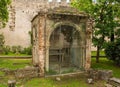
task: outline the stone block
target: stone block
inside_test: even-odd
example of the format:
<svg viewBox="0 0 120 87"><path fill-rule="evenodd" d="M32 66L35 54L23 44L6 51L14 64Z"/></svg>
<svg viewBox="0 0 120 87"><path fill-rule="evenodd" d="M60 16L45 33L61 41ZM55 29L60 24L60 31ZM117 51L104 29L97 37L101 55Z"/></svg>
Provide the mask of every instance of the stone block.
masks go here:
<svg viewBox="0 0 120 87"><path fill-rule="evenodd" d="M113 87L113 86L109 84L105 84L105 87Z"/></svg>
<svg viewBox="0 0 120 87"><path fill-rule="evenodd" d="M112 70L97 70L91 69L87 71L88 75L88 78L91 78L95 80L106 80L106 81L113 76L113 74Z"/></svg>
<svg viewBox="0 0 120 87"><path fill-rule="evenodd" d="M93 79L92 78L88 78L87 81L88 84L93 84Z"/></svg>
<svg viewBox="0 0 120 87"><path fill-rule="evenodd" d="M16 81L14 80L8 80L8 87L16 87L15 84L16 86Z"/></svg>
<svg viewBox="0 0 120 87"><path fill-rule="evenodd" d="M99 75L98 70L95 70L91 69L87 71L88 75L88 78L92 78L94 80L98 80L99 79Z"/></svg>
<svg viewBox="0 0 120 87"><path fill-rule="evenodd" d="M110 78L108 81L108 84L112 85L114 87L120 87L120 79L113 77L114 78Z"/></svg>
<svg viewBox="0 0 120 87"><path fill-rule="evenodd" d="M112 70L101 70L97 71L100 73L100 79L102 80L106 80L106 82L109 78L113 77L113 73Z"/></svg>
<svg viewBox="0 0 120 87"><path fill-rule="evenodd" d="M39 75L39 68L37 67L26 67L22 69L18 69L15 73L15 76L17 79L22 78L29 78L38 77Z"/></svg>

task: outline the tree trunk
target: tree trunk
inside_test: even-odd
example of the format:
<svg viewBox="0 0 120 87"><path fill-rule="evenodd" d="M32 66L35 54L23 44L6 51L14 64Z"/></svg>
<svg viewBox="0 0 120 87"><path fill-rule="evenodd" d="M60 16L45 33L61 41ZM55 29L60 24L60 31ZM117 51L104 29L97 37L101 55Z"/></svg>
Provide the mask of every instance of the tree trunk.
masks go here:
<svg viewBox="0 0 120 87"><path fill-rule="evenodd" d="M111 42L114 42L114 33L111 33L111 37L110 38Z"/></svg>
<svg viewBox="0 0 120 87"><path fill-rule="evenodd" d="M99 58L100 50L100 46L97 46L97 50L96 59L96 63L99 63Z"/></svg>

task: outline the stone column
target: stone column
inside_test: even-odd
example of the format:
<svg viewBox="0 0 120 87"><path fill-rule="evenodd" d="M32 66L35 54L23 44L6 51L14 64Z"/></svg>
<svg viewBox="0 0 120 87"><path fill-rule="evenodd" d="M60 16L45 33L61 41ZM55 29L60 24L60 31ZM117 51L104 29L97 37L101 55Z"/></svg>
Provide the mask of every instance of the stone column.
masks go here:
<svg viewBox="0 0 120 87"><path fill-rule="evenodd" d="M91 66L91 43L92 45L91 41L92 42L91 38L92 30L92 24L90 20L88 20L86 30L86 55L85 66L85 70L88 70Z"/></svg>
<svg viewBox="0 0 120 87"><path fill-rule="evenodd" d="M49 40L47 40L46 45L46 54L45 54L46 56L45 65L46 63L45 67L47 72L48 70L49 72Z"/></svg>
<svg viewBox="0 0 120 87"><path fill-rule="evenodd" d="M38 53L39 57L38 61L39 59L39 65L41 76L44 76L45 70L44 72L45 63L44 65L45 61L45 44L44 40L45 42L44 31L46 25L45 18L45 16L44 15L40 15L39 22L39 44L38 42L39 46L39 52Z"/></svg>

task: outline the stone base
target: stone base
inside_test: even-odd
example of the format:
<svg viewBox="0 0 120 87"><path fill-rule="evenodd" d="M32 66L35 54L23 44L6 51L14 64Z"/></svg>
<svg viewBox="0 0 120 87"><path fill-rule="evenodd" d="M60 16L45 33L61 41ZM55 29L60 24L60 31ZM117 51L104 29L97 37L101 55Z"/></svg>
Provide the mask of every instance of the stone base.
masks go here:
<svg viewBox="0 0 120 87"><path fill-rule="evenodd" d="M92 78L94 80L106 80L106 81L113 76L112 70L95 70L91 69L87 71L88 77L88 78Z"/></svg>

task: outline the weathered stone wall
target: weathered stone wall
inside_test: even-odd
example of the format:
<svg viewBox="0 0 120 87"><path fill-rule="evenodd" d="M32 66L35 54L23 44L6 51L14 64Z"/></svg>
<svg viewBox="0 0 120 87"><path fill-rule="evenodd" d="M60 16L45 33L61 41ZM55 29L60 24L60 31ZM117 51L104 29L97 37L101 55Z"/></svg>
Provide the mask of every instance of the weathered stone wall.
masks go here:
<svg viewBox="0 0 120 87"><path fill-rule="evenodd" d="M4 34L5 38L5 44L8 45L12 46L15 45L20 45L24 47L29 46L30 44L30 34L29 36L28 32L31 31L31 21L35 15L37 15L39 11L44 10L46 10L48 8L52 8L62 6L69 6L69 3L65 2L69 0L61 0L61 2L57 2L57 0L52 0L52 2L50 2L47 0L13 0L9 9L10 10L9 21L5 29L1 29L0 32Z"/></svg>

